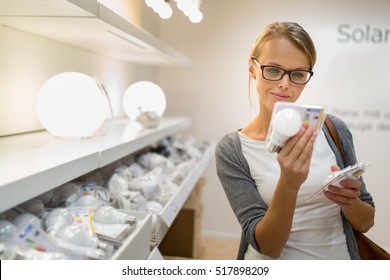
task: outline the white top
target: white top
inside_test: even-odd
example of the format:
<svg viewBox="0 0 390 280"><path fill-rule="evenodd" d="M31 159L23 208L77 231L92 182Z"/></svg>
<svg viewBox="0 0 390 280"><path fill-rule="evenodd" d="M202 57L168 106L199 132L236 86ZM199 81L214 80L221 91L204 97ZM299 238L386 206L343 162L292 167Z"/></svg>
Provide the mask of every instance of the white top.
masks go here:
<svg viewBox="0 0 390 280"><path fill-rule="evenodd" d="M310 172L307 179L302 185L299 191L290 235L279 259L350 259L344 234L340 207L329 200L324 195L320 195L315 199L305 202L309 197L323 185L325 178L329 175L331 165L336 165L336 158L327 141L322 130L317 137L311 161ZM251 175L255 181L259 193L264 201L268 206L271 201L273 194L279 178L280 170L279 164L276 159L278 153L270 153L267 149L264 141L258 141L249 138L239 132L243 153L249 165ZM245 255L245 259L263 259L268 257L258 253L250 244Z"/></svg>

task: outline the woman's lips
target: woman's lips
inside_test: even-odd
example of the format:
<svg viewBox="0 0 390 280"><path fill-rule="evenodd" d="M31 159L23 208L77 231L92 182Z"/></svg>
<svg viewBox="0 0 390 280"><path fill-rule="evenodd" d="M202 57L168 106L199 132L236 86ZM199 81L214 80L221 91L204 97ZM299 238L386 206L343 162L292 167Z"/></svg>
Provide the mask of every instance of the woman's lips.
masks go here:
<svg viewBox="0 0 390 280"><path fill-rule="evenodd" d="M276 99L280 101L284 101L288 99L289 99L290 96L288 95L279 94L275 93L271 93L274 97Z"/></svg>

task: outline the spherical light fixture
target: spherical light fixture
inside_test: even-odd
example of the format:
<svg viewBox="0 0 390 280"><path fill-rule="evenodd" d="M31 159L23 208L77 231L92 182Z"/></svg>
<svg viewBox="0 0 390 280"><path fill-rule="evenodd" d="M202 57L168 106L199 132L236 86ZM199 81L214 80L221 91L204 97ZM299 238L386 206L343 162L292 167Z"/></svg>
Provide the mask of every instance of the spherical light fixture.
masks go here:
<svg viewBox="0 0 390 280"><path fill-rule="evenodd" d="M108 115L109 109L109 103L107 98L100 89L95 79L87 75L77 72L65 72L56 75L46 81L40 89L38 94L36 107L38 118L44 128L49 131L52 135L59 137L84 138L92 136L96 130L100 128Z"/></svg>
<svg viewBox="0 0 390 280"><path fill-rule="evenodd" d="M140 113L147 112L154 112L160 117L164 114L166 107L166 100L165 95L162 89L156 84L152 82L148 81L139 81L129 86L124 95L122 104L125 112L128 117L132 120L136 120Z"/></svg>

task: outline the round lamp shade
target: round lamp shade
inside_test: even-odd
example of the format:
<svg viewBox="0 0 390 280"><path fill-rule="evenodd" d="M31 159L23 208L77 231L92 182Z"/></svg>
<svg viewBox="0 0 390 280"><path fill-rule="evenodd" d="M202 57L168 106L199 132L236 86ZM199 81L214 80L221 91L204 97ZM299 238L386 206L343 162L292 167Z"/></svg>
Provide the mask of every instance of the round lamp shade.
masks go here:
<svg viewBox="0 0 390 280"><path fill-rule="evenodd" d="M108 114L109 105L107 98L100 89L95 79L87 75L76 72L65 72L56 75L45 82L39 91L37 101L37 114L42 126L55 136L62 137L74 137L79 138L90 137L104 122Z"/></svg>
<svg viewBox="0 0 390 280"><path fill-rule="evenodd" d="M165 95L162 89L156 84L149 81L139 81L129 86L125 93L123 97L123 108L127 116L132 120L136 120L137 116L142 112L154 112L161 117L164 113L166 108L166 100Z"/></svg>

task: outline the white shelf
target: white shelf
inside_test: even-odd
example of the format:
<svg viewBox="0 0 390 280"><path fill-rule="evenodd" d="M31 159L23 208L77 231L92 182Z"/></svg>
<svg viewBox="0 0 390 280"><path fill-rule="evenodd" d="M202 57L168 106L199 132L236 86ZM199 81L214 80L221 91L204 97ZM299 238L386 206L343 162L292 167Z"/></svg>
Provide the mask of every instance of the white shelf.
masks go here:
<svg viewBox="0 0 390 280"><path fill-rule="evenodd" d="M55 138L46 132L40 132L0 138L0 185L0 213L25 201L67 182L148 146L163 138L176 133L189 126L191 121L186 117L163 118L159 126L153 129L143 129L140 124L123 119L107 122L100 134L90 139L80 140L64 140Z"/></svg>
<svg viewBox="0 0 390 280"><path fill-rule="evenodd" d="M150 244L151 230L152 216L150 213L146 213L131 211L127 212L137 217L138 223L136 228L125 241L121 247L115 252L111 258L113 260L140 260L147 259L150 254Z"/></svg>
<svg viewBox="0 0 390 280"><path fill-rule="evenodd" d="M95 0L14 0L10 1L0 0L0 24L37 35L90 51L125 61L145 64L172 65L191 65L190 59L181 53L162 42L146 31L134 25Z"/></svg>
<svg viewBox="0 0 390 280"><path fill-rule="evenodd" d="M194 167L192 171L188 175L180 186L177 192L168 202L162 210L159 216L165 223L170 228L177 215L190 195L197 183L207 167L210 161L214 154L215 144L210 144L210 145L205 152L202 158Z"/></svg>

